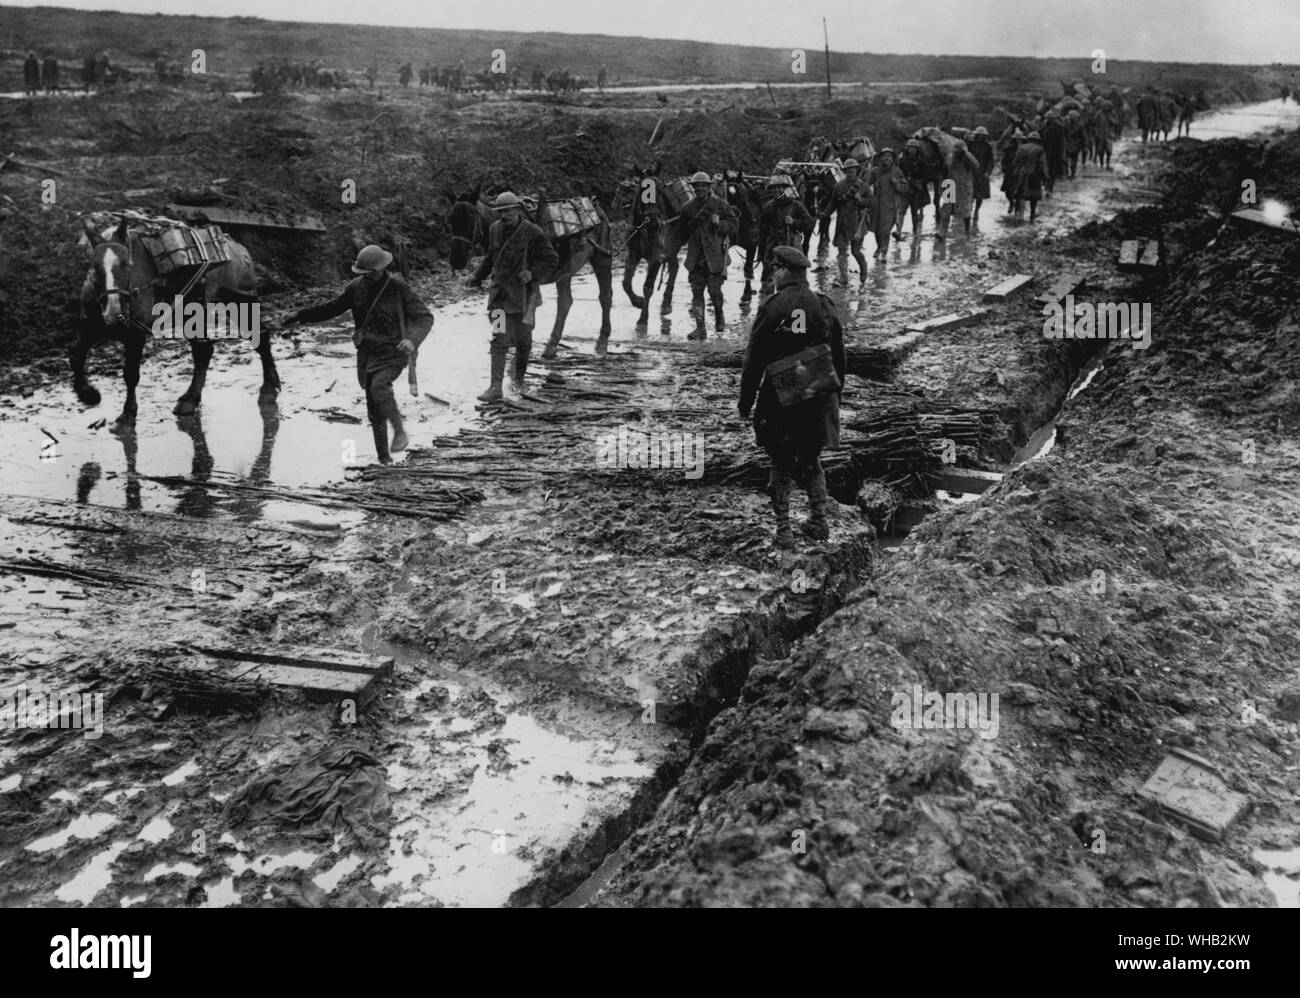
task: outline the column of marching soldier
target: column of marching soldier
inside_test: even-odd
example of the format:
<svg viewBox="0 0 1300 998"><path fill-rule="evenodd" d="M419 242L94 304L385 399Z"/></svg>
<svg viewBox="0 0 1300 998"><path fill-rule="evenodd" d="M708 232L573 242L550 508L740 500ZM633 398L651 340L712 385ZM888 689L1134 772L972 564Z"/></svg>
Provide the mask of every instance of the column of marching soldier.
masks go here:
<svg viewBox="0 0 1300 998"><path fill-rule="evenodd" d="M774 245L763 278L770 295L759 308L749 339L737 408L742 419L752 418L757 442L767 450L772 462L770 488L778 545L788 548L793 542L789 511L794 476L805 478L812 512L802 530L808 537L822 541L829 536L826 486L819 452L839 442L839 399L845 372L842 326L832 301L807 286L808 259L796 245ZM409 443L392 385L433 328L433 314L399 275L389 271L393 254L374 244L361 249L351 270L358 275L331 301L297 311L285 319L284 327L322 321L352 311L358 382L364 391L379 462L386 464ZM466 283L473 288L489 280L487 305L491 326L491 383L479 399L486 402L500 400L509 347L515 350L510 387L521 393L529 360L536 287L558 264L557 254L540 228L524 217L521 199L508 190L495 198L496 219L489 229L488 251ZM688 266L696 309L702 309L705 289L711 297L718 328L722 329L722 281L726 264L726 241L734 232L734 211L712 192L712 179L701 172L692 177L694 196L686 211ZM767 370L771 365L811 349L821 363L822 383L793 403L785 404Z"/></svg>

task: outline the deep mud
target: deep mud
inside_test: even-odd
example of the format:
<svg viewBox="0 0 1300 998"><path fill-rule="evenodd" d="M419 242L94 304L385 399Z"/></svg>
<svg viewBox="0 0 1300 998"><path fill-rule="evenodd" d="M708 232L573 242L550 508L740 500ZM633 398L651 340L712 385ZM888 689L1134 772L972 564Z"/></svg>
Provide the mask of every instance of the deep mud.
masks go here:
<svg viewBox="0 0 1300 998"><path fill-rule="evenodd" d="M1239 157L1235 148L1181 144L1171 155L1158 215L1183 242L1166 278L1141 288L1154 303L1153 345L1146 353L1119 345L1062 414L1051 453L1013 473L982 499L928 520L851 601L786 659L755 667L735 707L721 713L670 801L625 852L626 863L598 900L603 904L1211 907L1296 905L1297 735L1295 544L1286 525L1295 520L1294 269L1277 274L1296 253L1295 237L1205 222L1196 200L1218 200L1213 189L1188 198L1188 181ZM1221 842L1200 841L1136 793L1171 746L1208 757L1249 805ZM998 735L891 727L891 695L917 685L937 691L1001 691ZM1290 206L1300 144L1293 132L1226 178L1237 192L1246 176ZM1151 212L1121 213L1107 225L1106 247L1151 223Z"/></svg>
<svg viewBox="0 0 1300 998"><path fill-rule="evenodd" d="M684 277L672 312L643 332L618 291L611 356L594 358L595 283L582 277L560 359L533 367L527 399L484 413L472 403L485 375L487 330L480 303L445 280L437 188L480 170L551 188L612 186L624 157L646 158L647 113L486 102L448 109L401 94L375 154L369 95L253 100L154 161L130 163L142 124L180 109L198 118L220 94L96 97L131 126L105 139L68 103L58 128L18 148L28 158L82 156L69 179L70 203L21 222L33 255L60 244L75 211L127 187L157 187L146 207L215 179L232 204L327 213L327 238L255 247L275 312L327 295L357 236L397 230L411 240L418 288L437 308L437 326L420 358L421 398L402 397L416 447L390 471L375 472L345 327L309 329L275 346L286 388L275 406L258 410L247 354L219 351L198 417L169 415L188 374L174 343L150 349L134 437L109 432L121 392L115 350L98 352L91 369L106 399L95 411L77 405L49 345L62 320L47 296L5 298L32 365L8 369L2 436L16 458L0 499L0 684L102 691L108 704L103 738L32 731L0 733L0 904L472 905L597 903L1172 903L1234 892L1243 903L1269 903L1249 850L1292 848L1293 773L1241 776L1249 751L1289 752L1294 725L1232 726L1233 708L1247 694L1266 712L1287 689L1279 668L1289 644L1283 569L1229 546L1244 518L1287 523L1285 454L1270 384L1253 340L1193 340L1165 323L1212 327L1228 300L1286 351L1276 278L1263 270L1231 301L1208 292L1256 251L1246 233L1223 232L1224 259L1205 253L1207 206L1181 204L1167 237L1181 248L1171 286L1158 288L1156 346L1142 358L1119 350L1059 420L1057 446L980 500L932 518L900 547L881 548L857 508L836 507L833 544L782 555L771 547L765 496L716 476L596 467L594 437L618 425L703 433L706 470L755 459L749 432L733 415L738 372L697 363ZM1096 298L1138 293L1112 266L1118 238L1151 223L1139 210L1156 166L1205 169L1182 144L1064 184L1035 226L1009 224L990 201L972 241L902 243L842 301L851 343L878 347L909 323L968 305L1007 274L1083 271ZM977 325L925 335L894 373L898 387L996 415L993 429L960 462L998 471L1056 414L1091 350L1042 340L1040 315L1025 295L995 307ZM395 674L359 715L265 689L214 707L188 701L158 668L185 662L174 643L204 638L331 647L394 657ZM757 132L726 94L716 112L675 116L661 152L671 170L693 161L770 164L831 122L895 141L915 126L886 103L834 104ZM383 769L371 826L240 822L229 805L249 782L340 746L356 747ZM1196 847L1122 796L1158 759L1157 738L1219 755L1257 806L1224 848ZM880 698L911 682L1005 690L1003 732L994 740L895 736ZM1249 427L1274 478L1201 495L1194 490L1232 450L1205 441ZM1066 845L1095 816L1128 866L1094 872ZM363 141L376 196L343 220L331 177L358 166ZM737 349L748 327L736 266L727 285L729 327L703 350ZM68 246L32 290L74 291L81 262ZM941 114L988 113L1000 92L990 84ZM1087 583L1099 568L1123 584L1098 604ZM230 141L248 123L264 123L276 137L259 144ZM844 419L850 423L871 387L850 381ZM221 141L229 152L218 175L195 167ZM467 144L436 138L451 120L478 137ZM1262 177L1288 176L1246 150L1241 159ZM331 144L312 137L323 119L347 137ZM1130 369L1166 379L1133 394ZM806 855L788 851L797 829L808 832ZM1177 363L1185 346L1214 365ZM417 133L440 145L412 155Z"/></svg>

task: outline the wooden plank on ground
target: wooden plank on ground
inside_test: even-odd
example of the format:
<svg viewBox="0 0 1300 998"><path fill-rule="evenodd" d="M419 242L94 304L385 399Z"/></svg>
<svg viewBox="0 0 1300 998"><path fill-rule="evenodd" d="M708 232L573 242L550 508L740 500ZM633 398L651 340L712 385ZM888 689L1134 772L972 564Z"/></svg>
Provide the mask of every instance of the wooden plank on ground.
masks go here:
<svg viewBox="0 0 1300 998"><path fill-rule="evenodd" d="M165 206L168 213L185 221L215 224L224 228L252 228L313 233L325 233L326 229L322 222L314 216L279 216L222 207L189 205L170 203Z"/></svg>
<svg viewBox="0 0 1300 998"><path fill-rule="evenodd" d="M1121 271L1129 271L1136 269L1140 255L1141 240L1126 240L1122 242L1118 266Z"/></svg>
<svg viewBox="0 0 1300 998"><path fill-rule="evenodd" d="M1004 301L1016 292L1020 290L1032 281L1032 275L1026 274L1016 274L1007 278L987 291L983 297L983 301L988 302Z"/></svg>
<svg viewBox="0 0 1300 998"><path fill-rule="evenodd" d="M1248 208L1235 211L1231 217L1235 220L1276 230L1285 231L1294 234L1300 233L1300 226L1295 218L1287 217L1280 218L1275 215L1269 215L1257 208Z"/></svg>
<svg viewBox="0 0 1300 998"><path fill-rule="evenodd" d="M1076 274L1066 274L1058 278L1045 290L1034 298L1035 302L1057 304L1062 303L1066 296L1075 294L1086 289L1086 281L1083 277Z"/></svg>
<svg viewBox="0 0 1300 998"><path fill-rule="evenodd" d="M948 468L935 484L935 490L968 494L981 494L1002 481L1004 474L974 469Z"/></svg>
<svg viewBox="0 0 1300 998"><path fill-rule="evenodd" d="M272 645L262 648L183 641L179 647L196 655L187 660L186 668L204 671L210 680L215 672L232 681L263 682L278 687L302 690L310 699L334 701L349 697L362 705L374 695L381 680L392 674L394 658L362 654L345 650L300 646Z"/></svg>
<svg viewBox="0 0 1300 998"><path fill-rule="evenodd" d="M1144 247L1138 263L1139 268L1147 270L1153 270L1158 268L1160 263L1160 243L1156 240L1149 240Z"/></svg>
<svg viewBox="0 0 1300 998"><path fill-rule="evenodd" d="M988 313L986 309L974 309L966 312L952 313L915 323L910 324L905 327L904 332L918 332L922 333L966 326L976 321Z"/></svg>

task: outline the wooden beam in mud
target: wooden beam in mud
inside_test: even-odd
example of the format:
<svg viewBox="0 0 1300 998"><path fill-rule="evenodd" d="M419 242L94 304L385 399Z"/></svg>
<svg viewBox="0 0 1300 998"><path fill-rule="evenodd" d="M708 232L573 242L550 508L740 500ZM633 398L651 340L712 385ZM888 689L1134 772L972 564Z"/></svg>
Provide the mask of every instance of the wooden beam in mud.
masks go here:
<svg viewBox="0 0 1300 998"><path fill-rule="evenodd" d="M1007 278L987 291L983 297L983 302L997 302L1004 301L1033 281L1032 275L1024 274L1016 274Z"/></svg>
<svg viewBox="0 0 1300 998"><path fill-rule="evenodd" d="M1060 277L1048 288L1038 295L1034 300L1039 303L1050 304L1061 304L1066 296L1076 294L1086 289L1086 281L1084 277L1074 274L1067 274Z"/></svg>
<svg viewBox="0 0 1300 998"><path fill-rule="evenodd" d="M909 342L904 350L898 344L907 337L898 337L878 347L851 345L845 347L847 373L873 380L888 380L891 376L893 366L901 359L901 355L914 344ZM692 355L702 364L709 367L739 368L743 366L744 351L720 350L704 352L698 351Z"/></svg>
<svg viewBox="0 0 1300 998"><path fill-rule="evenodd" d="M327 231L322 222L314 216L275 216L265 213L253 212L221 207L189 205L170 203L166 205L167 213L184 221L214 224L228 229L249 228L312 233L323 233Z"/></svg>
<svg viewBox="0 0 1300 998"><path fill-rule="evenodd" d="M966 312L950 313L919 322L909 324L905 327L904 332L916 332L923 333L962 327L974 323L988 313L986 309L973 309Z"/></svg>
<svg viewBox="0 0 1300 998"><path fill-rule="evenodd" d="M973 469L949 468L937 481L935 485L936 491L944 491L965 494L981 494L1002 481L1004 474Z"/></svg>
<svg viewBox="0 0 1300 998"><path fill-rule="evenodd" d="M394 658L369 655L338 649L270 644L263 648L234 645L220 645L203 642L179 642L176 647L192 656L181 663L183 668L204 673L210 679L221 678L240 683L266 683L273 686L303 690L310 699L334 701L349 698L361 705L374 696L381 680L392 676Z"/></svg>

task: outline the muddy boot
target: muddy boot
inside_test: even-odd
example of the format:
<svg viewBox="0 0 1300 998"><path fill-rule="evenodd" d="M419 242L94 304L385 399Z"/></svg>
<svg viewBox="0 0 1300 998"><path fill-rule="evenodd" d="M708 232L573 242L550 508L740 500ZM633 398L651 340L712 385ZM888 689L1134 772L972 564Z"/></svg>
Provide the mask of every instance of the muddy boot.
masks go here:
<svg viewBox="0 0 1300 998"><path fill-rule="evenodd" d="M816 467L808 476L808 492L811 510L811 516L801 525L801 532L811 539L822 541L829 539L829 527L827 517L829 499L826 487L825 475L818 460Z"/></svg>
<svg viewBox="0 0 1300 998"><path fill-rule="evenodd" d="M391 453L398 453L406 450L409 442L398 405L395 400L385 407L384 414L393 431L392 439L388 449Z"/></svg>
<svg viewBox="0 0 1300 998"><path fill-rule="evenodd" d="M778 548L787 549L794 547L795 540L790 521L790 506L791 484L789 478L779 481L774 470L769 484L776 527L774 538L774 543Z"/></svg>
<svg viewBox="0 0 1300 998"><path fill-rule="evenodd" d="M502 385L506 361L505 353L492 353L491 358L491 383L487 390L477 396L478 400L484 402L491 402L500 400L503 396Z"/></svg>
<svg viewBox="0 0 1300 998"><path fill-rule="evenodd" d="M722 300L718 299L713 302L713 308L715 323L715 332L723 332L726 328Z"/></svg>
<svg viewBox="0 0 1300 998"><path fill-rule="evenodd" d="M847 255L840 255L837 260L838 276L833 282L833 286L838 287L849 287L849 281L848 260Z"/></svg>
<svg viewBox="0 0 1300 998"><path fill-rule="evenodd" d="M693 299L690 309L690 314L695 323L695 329L686 337L691 340L701 340L706 337L704 303L703 296Z"/></svg>
<svg viewBox="0 0 1300 998"><path fill-rule="evenodd" d="M377 459L380 464L389 465L392 461L389 451L388 436L388 423L379 413L371 421L373 439L377 453Z"/></svg>
<svg viewBox="0 0 1300 998"><path fill-rule="evenodd" d="M510 378L510 387L512 392L516 394L522 394L531 351L531 344L524 346L517 346Z"/></svg>

